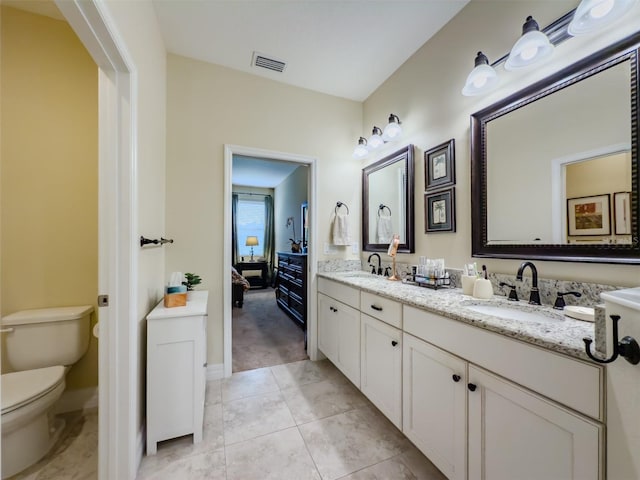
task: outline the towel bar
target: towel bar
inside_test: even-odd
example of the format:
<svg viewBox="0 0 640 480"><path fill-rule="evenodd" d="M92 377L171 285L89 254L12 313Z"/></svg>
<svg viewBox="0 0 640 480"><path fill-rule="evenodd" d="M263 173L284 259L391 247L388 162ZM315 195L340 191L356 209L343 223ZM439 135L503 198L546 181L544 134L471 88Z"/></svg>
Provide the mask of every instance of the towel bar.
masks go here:
<svg viewBox="0 0 640 480"><path fill-rule="evenodd" d="M349 214L349 210L348 206L344 203L340 201L338 201L335 208L335 212L336 214L338 213L338 209L343 206L346 208L347 212L347 214Z"/></svg>

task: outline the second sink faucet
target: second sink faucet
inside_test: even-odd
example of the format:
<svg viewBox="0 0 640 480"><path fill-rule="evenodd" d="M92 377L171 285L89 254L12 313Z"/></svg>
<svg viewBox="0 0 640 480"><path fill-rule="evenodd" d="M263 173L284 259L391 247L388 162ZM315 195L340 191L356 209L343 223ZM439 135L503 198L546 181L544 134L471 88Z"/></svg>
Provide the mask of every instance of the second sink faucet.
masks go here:
<svg viewBox="0 0 640 480"><path fill-rule="evenodd" d="M537 270L535 266L532 262L526 262L522 263L519 268L516 275L516 280L522 281L523 277L523 273L526 267L528 267L531 269L532 277L532 285L530 293L529 304L541 305L538 287L538 275Z"/></svg>
<svg viewBox="0 0 640 480"><path fill-rule="evenodd" d="M369 256L367 260L367 261L372 268L372 274L382 275L383 271L381 265L381 258L379 254L378 253L374 253L370 255ZM371 262L372 257L377 257L378 262L377 271L376 270L376 266L369 262Z"/></svg>

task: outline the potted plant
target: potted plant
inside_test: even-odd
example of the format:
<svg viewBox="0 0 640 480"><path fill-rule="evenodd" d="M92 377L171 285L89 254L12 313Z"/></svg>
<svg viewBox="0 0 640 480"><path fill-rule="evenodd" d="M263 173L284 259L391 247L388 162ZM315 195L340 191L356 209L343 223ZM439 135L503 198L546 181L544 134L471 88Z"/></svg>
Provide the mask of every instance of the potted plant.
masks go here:
<svg viewBox="0 0 640 480"><path fill-rule="evenodd" d="M187 287L187 291L189 292L194 290L193 287L201 283L201 277L195 274L191 273L185 273L184 275L185 279L186 280L181 283Z"/></svg>

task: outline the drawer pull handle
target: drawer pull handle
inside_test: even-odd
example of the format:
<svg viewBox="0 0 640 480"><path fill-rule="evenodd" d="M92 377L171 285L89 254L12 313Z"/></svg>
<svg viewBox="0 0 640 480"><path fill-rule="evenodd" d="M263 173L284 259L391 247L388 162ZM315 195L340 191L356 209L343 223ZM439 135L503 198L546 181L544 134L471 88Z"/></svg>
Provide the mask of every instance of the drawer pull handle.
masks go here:
<svg viewBox="0 0 640 480"><path fill-rule="evenodd" d="M391 343L393 347L394 347L398 345L398 342L394 340L393 339Z"/></svg>
<svg viewBox="0 0 640 480"><path fill-rule="evenodd" d="M471 383L468 384L468 389L472 392L474 392L477 388L477 386L475 384Z"/></svg>
<svg viewBox="0 0 640 480"><path fill-rule="evenodd" d="M377 311L383 311L383 308L375 305L371 305L371 308Z"/></svg>
<svg viewBox="0 0 640 480"><path fill-rule="evenodd" d="M330 305L330 309L332 312L336 312L338 311L335 307L331 306Z"/></svg>
<svg viewBox="0 0 640 480"><path fill-rule="evenodd" d="M453 374L452 377L453 381L457 383L458 382L461 380L461 376L457 375L458 374Z"/></svg>

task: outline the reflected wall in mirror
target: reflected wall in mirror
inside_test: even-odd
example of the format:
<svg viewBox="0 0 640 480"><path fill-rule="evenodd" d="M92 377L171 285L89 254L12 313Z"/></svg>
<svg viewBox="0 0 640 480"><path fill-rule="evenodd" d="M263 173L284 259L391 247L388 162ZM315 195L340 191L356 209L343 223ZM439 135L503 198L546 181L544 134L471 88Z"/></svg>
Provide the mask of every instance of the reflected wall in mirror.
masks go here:
<svg viewBox="0 0 640 480"><path fill-rule="evenodd" d="M472 205L479 205L472 212L472 252L475 257L526 258L613 263L640 263L640 247L638 231L638 151L637 146L638 104L638 43L640 35L635 35L481 111L472 116ZM588 208L570 199L609 195L612 200L615 192L630 192L627 209L629 218L622 217L632 228L607 230L605 226L583 230L569 228L575 222L576 208ZM593 217L604 222L609 218L615 224L616 216L611 202L609 210Z"/></svg>
<svg viewBox="0 0 640 480"><path fill-rule="evenodd" d="M368 251L387 251L390 242L394 233L400 235L399 253L411 253L415 252L414 239L414 152L413 144L402 149L363 169L362 184L362 220L363 250Z"/></svg>
<svg viewBox="0 0 640 480"><path fill-rule="evenodd" d="M303 202L301 205L301 222L302 242L301 247L302 245L302 253L307 253L308 249L308 241L309 237L308 226L308 202Z"/></svg>

